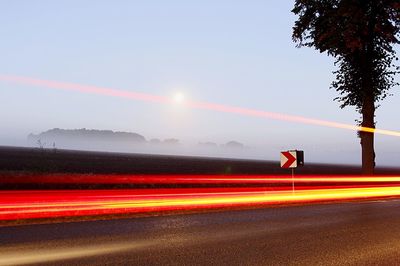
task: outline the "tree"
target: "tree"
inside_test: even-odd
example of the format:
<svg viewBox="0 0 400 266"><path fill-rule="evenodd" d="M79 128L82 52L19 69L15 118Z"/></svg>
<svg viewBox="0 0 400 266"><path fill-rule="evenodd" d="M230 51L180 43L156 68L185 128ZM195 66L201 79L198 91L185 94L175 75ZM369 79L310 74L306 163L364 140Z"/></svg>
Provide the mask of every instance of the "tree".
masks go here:
<svg viewBox="0 0 400 266"><path fill-rule="evenodd" d="M293 39L299 47L312 47L335 58L335 65L337 69L334 73L336 77L331 86L339 92L339 96L334 99L341 103L340 107L354 106L361 116L359 136L362 150L362 169L364 174L373 174L375 163L374 143L375 111L378 106L377 103L389 95L389 89L396 85L394 78L399 69L393 63L397 58L393 46L399 44L400 20L400 0L296 0L292 12L299 17L293 28Z"/></svg>

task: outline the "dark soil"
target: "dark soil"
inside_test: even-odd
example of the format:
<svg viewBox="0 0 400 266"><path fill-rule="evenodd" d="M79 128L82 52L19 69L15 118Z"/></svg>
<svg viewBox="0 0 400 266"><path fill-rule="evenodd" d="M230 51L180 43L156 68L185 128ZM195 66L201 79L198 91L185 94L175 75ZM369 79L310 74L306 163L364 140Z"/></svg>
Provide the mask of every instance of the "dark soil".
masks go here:
<svg viewBox="0 0 400 266"><path fill-rule="evenodd" d="M23 171L45 173L72 173L113 174L287 174L291 172L287 169L281 169L278 161L272 161L199 157L156 155L99 152L63 150L11 147L0 147L0 171ZM344 165L314 164L307 164L307 161L305 166L296 169L296 173L301 174L360 174L360 166ZM382 174L386 173L399 172L400 169L378 168L377 172Z"/></svg>

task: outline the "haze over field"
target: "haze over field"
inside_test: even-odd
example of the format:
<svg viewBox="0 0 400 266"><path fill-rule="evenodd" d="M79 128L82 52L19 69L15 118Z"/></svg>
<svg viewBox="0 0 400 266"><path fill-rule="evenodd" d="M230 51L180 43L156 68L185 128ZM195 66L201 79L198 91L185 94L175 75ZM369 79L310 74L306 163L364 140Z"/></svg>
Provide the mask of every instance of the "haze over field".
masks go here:
<svg viewBox="0 0 400 266"><path fill-rule="evenodd" d="M237 141L232 140L222 144L218 144L212 141L193 143L181 143L179 139L173 138L161 139L157 138L147 139L143 136L137 133L131 132L115 132L110 130L80 129L63 129L56 128L37 134L29 134L27 138L27 145L34 148L55 150L62 149L78 150L97 151L105 151L135 153L154 154L164 154L205 156L236 157L247 157L257 159L265 159L265 152L261 152L253 147L247 147L243 144Z"/></svg>
<svg viewBox="0 0 400 266"><path fill-rule="evenodd" d="M163 1L51 1L39 0L35 1L14 1L0 4L0 32L3 37L0 43L0 75L14 75L104 87L163 96L173 99L171 104L157 103L46 88L0 81L0 145L28 146L27 135L31 133L38 134L52 128L76 129L83 128L137 133L146 137L146 149L135 148L131 152L168 153L277 160L282 149L304 149L306 162L360 163L360 147L356 132L214 111L193 109L180 103L191 100L229 105L340 122L354 125L359 116L352 108L341 110L333 100L338 93L328 89L332 80L333 60L310 49L297 49L291 39L294 16L290 11L294 1L185 1L181 0ZM400 166L400 137L376 135L377 165ZM400 97L397 86L392 92L394 96L387 99L377 111L377 128L400 130L398 119ZM152 139L163 139L179 138L179 147L172 149L147 143ZM244 149L226 150L219 146L233 140L244 144ZM98 143L95 149L116 150L115 146ZM76 148L87 149L92 148L80 143Z"/></svg>

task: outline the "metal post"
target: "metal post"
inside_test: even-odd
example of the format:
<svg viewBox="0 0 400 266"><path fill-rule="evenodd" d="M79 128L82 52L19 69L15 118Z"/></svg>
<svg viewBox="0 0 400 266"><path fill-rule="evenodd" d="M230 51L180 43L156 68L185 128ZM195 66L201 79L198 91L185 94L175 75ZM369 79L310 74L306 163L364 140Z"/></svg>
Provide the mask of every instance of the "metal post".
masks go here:
<svg viewBox="0 0 400 266"><path fill-rule="evenodd" d="M292 193L296 192L295 191L294 178L294 168L290 169L292 170Z"/></svg>

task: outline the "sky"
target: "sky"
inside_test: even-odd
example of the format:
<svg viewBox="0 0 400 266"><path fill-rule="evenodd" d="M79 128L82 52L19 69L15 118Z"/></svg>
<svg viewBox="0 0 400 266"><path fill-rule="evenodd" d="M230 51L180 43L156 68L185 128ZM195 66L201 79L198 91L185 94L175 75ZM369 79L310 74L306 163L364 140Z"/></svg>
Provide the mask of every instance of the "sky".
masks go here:
<svg viewBox="0 0 400 266"><path fill-rule="evenodd" d="M0 75L11 75L97 86L174 98L179 92L186 100L207 102L353 124L360 117L353 108L339 109L339 103L332 100L338 95L329 85L333 80L334 59L309 48L297 48L291 38L293 24L296 18L290 11L294 1L229 1L221 0L185 1L181 0L113 1L90 0L86 1L27 1L0 1ZM354 131L206 110L193 109L181 104L164 104L46 88L0 81L0 145L25 146L28 133L38 133L53 128L73 129L77 128L100 129L135 132L148 138L178 138L189 154L191 145L208 141L221 144L234 139L246 145L245 152L238 152L232 157L278 160L280 151L290 149L304 149L306 161L349 164L360 163L360 144ZM377 128L400 130L398 119L400 100L399 87L392 89L393 96L386 99L377 112ZM376 135L377 164L399 166L400 137Z"/></svg>

